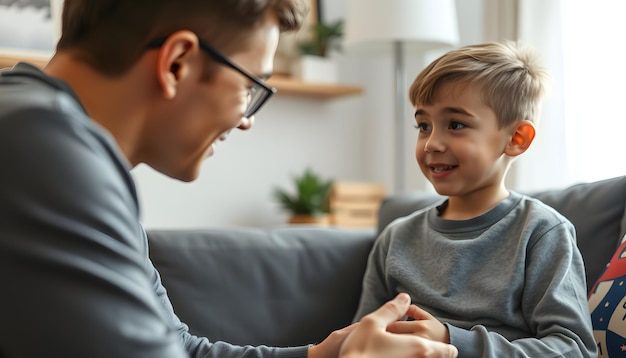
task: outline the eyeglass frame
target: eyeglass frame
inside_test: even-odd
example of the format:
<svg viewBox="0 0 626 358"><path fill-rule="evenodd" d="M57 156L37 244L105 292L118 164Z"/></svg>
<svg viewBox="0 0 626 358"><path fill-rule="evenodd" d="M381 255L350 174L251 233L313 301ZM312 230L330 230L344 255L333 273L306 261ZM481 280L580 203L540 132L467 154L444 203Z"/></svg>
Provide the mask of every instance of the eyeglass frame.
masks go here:
<svg viewBox="0 0 626 358"><path fill-rule="evenodd" d="M268 101L270 97L278 91L276 88L268 86L264 81L235 63L208 43L199 38L198 40L199 47L208 54L217 62L233 69L243 75L250 80L256 85L256 89L254 86L247 91L249 91L250 101L244 113L244 118L249 118L256 114L263 105ZM149 48L159 48L164 44L167 38L163 37L150 41L147 46ZM259 88L263 90L263 95L255 103L252 99Z"/></svg>

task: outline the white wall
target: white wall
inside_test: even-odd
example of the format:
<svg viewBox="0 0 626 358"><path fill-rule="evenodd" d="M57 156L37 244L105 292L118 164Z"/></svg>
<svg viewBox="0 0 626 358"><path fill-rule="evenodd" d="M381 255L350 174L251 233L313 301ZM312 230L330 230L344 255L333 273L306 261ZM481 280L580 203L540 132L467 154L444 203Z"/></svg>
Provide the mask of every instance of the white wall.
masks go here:
<svg viewBox="0 0 626 358"><path fill-rule="evenodd" d="M218 144L215 156L207 160L199 177L194 183L183 183L169 179L142 165L132 171L137 183L144 225L149 228L186 228L216 226L238 226L269 227L284 224L286 216L273 201L271 193L275 186L290 186L291 177L309 167L331 180L372 181L385 184L391 193L393 182L393 62L390 54L367 58L344 53L334 55L340 66L340 80L345 83L362 85L365 89L364 95L328 100L318 100L280 95L275 96L257 116L256 124L250 131L233 133L226 142ZM484 38L483 13L483 0L457 0L461 45L479 42ZM411 111L407 103L407 117L406 148L407 184L410 190L428 188L414 161L414 142L416 132L413 127ZM407 84L438 53L424 56L406 56ZM341 19L345 12L346 0L324 0L322 9L325 20Z"/></svg>

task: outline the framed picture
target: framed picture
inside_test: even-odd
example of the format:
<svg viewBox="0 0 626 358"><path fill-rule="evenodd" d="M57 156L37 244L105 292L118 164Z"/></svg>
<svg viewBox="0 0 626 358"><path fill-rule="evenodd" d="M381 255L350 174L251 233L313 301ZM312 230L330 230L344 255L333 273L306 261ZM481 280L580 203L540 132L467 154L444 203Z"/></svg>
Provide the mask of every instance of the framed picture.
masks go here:
<svg viewBox="0 0 626 358"><path fill-rule="evenodd" d="M52 56L60 31L60 17L63 0L0 0L0 56L28 59L32 58L40 59Z"/></svg>
<svg viewBox="0 0 626 358"><path fill-rule="evenodd" d="M310 27L320 21L321 15L320 0L309 0L309 13L302 26L298 32L285 33L281 34L274 62L274 75L291 76L291 66L295 58L299 57L298 43L307 39L310 35Z"/></svg>

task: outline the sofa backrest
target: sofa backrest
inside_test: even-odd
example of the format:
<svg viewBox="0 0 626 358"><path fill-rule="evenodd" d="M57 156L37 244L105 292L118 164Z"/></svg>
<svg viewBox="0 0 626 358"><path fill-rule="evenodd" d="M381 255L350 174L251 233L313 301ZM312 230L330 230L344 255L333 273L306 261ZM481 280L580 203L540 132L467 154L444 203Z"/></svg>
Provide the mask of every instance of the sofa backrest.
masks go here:
<svg viewBox="0 0 626 358"><path fill-rule="evenodd" d="M212 341L222 341L243 345L295 346L319 342L331 332L350 323L356 311L361 290L362 278L369 252L375 238L374 230L349 230L285 227L272 230L248 229L148 230L151 260L160 273L176 313L190 328L191 333L207 337Z"/></svg>
<svg viewBox="0 0 626 358"><path fill-rule="evenodd" d="M533 197L537 198L558 211L573 223L577 232L577 242L586 266L587 283L588 289L593 285L608 263L619 244L620 240L626 233L626 176L588 183L576 184L564 189L541 191L527 194ZM427 193L412 193L387 197L382 203L379 213L378 228L378 233L392 221L397 218L411 213L443 199L443 197L436 194Z"/></svg>
<svg viewBox="0 0 626 358"><path fill-rule="evenodd" d="M160 273L176 312L193 334L207 337L213 341L221 340L236 344L291 346L319 342L331 332L350 323L357 307L361 291L362 278L369 252L377 235L376 229L359 231L324 228L283 227L271 230L247 229L149 230L150 257ZM588 285L592 285L609 261L621 238L626 232L626 176L592 183L576 185L562 190L545 191L532 194L553 207L571 220L577 229L578 241L586 265ZM391 221L442 199L436 194L413 193L385 198L379 212L379 232Z"/></svg>

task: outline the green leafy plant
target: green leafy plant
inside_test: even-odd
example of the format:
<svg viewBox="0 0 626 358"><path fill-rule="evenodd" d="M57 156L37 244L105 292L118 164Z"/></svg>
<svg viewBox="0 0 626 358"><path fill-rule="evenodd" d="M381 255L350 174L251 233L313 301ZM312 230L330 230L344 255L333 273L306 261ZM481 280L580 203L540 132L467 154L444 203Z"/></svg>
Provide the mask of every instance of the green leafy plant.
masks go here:
<svg viewBox="0 0 626 358"><path fill-rule="evenodd" d="M319 216L329 212L328 198L332 184L332 180L323 180L310 169L306 169L302 175L293 177L293 182L296 188L295 194L292 194L280 188L274 188L274 197L283 208L295 215L301 215L306 214L315 216Z"/></svg>
<svg viewBox="0 0 626 358"><path fill-rule="evenodd" d="M331 48L341 49L338 41L343 35L343 20L340 19L332 23L319 22L311 26L311 35L310 40L299 43L298 46L302 54L326 57Z"/></svg>

